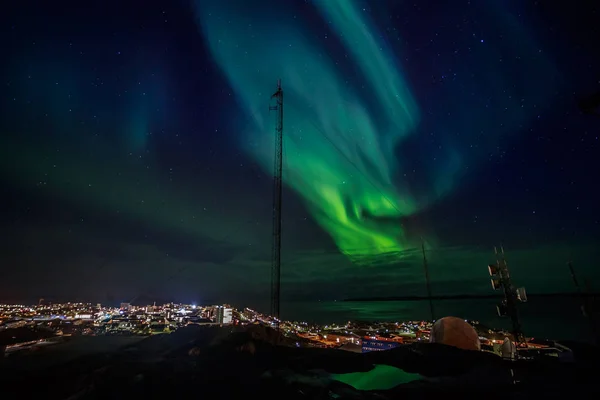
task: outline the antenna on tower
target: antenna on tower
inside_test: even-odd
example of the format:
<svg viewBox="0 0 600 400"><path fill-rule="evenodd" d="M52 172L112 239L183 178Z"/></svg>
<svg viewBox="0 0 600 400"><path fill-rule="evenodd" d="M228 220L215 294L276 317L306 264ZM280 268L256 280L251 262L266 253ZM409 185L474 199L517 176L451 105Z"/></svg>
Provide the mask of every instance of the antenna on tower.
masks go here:
<svg viewBox="0 0 600 400"><path fill-rule="evenodd" d="M493 290L503 289L504 298L497 308L499 316L509 316L511 319L514 339L517 344L526 345L526 339L522 331L517 308L517 302L527 302L526 292L524 288L520 288L516 289L512 284L507 264L505 258L505 254L502 245L499 252L495 246L494 251L497 261L496 265L492 264L488 265L488 270L491 277L491 282Z"/></svg>
<svg viewBox="0 0 600 400"><path fill-rule="evenodd" d="M594 311L591 306L589 299L585 290L581 288L578 280L573 266L572 261L568 261L567 265L571 274L572 279L575 286L581 298L581 309L583 314L588 320L590 327L591 333L593 337L597 344L600 344L600 338L598 335L598 331L596 323L594 316Z"/></svg>
<svg viewBox="0 0 600 400"><path fill-rule="evenodd" d="M273 195L273 226L272 249L271 278L271 315L275 321L276 329L279 329L280 313L280 279L281 275L280 271L281 263L281 238L282 194L282 170L283 138L283 91L281 87L281 80L279 79L277 83L277 91L270 97L275 100L275 105L269 107L269 111L276 111L275 149L274 162Z"/></svg>

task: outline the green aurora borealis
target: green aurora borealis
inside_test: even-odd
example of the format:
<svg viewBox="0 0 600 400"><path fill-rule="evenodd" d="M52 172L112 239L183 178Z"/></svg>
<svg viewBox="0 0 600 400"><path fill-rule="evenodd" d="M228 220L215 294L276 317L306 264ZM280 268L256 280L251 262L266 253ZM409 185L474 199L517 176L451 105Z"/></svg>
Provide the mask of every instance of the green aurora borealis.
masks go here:
<svg viewBox="0 0 600 400"><path fill-rule="evenodd" d="M265 113L269 91L278 76L282 78L285 96L285 182L304 198L314 218L333 238L342 252L352 255L356 252L371 254L403 250L405 246L400 223L381 225L365 217L365 213L376 217L398 218L415 212L418 208L413 199L396 191L391 180L396 168L393 150L402 138L410 134L419 118L418 109L403 79L377 44L370 41L370 36L360 30L364 23L351 2L323 2L324 11L330 12L335 29L357 33L349 38L355 45L348 56L359 66L367 81L374 83L373 97L380 112L376 121L357 94L343 82L343 78L332 62L315 48L292 26L272 26L252 21L258 13L250 15L228 5L200 3L201 25L215 57L235 89L243 105L253 112L255 125L246 134L252 138L246 146L248 151L261 162L269 172L272 167L272 125ZM350 19L346 21L341 13L347 13ZM321 135L326 135L334 144L329 143ZM277 29L282 35L272 35Z"/></svg>
<svg viewBox="0 0 600 400"><path fill-rule="evenodd" d="M273 142L273 117L267 114L268 99L278 77L282 79L285 94L284 153L284 181L303 198L318 224L331 235L341 251L356 261L384 253L396 253L415 247L415 238L407 238L400 221L425 209L455 188L462 173L465 159L477 160L478 154L460 149L463 140L480 134L476 131L486 125L486 117L497 117L498 110L483 110L469 117L464 109L452 110L457 104L448 107L456 116L451 125L438 125L435 129L460 131L467 129L456 141L446 143L439 162L430 164L431 179L424 193L415 196L404 178L406 171L397 152L410 137L418 134L419 123L425 118L417 104L396 57L387 48L376 27L361 10L360 2L342 0L314 1L315 7L331 31L330 48L313 43L310 28L284 10L265 2L221 1L197 1L199 24L217 63L229 81L243 109L250 114L253 124L251 128L241 127L240 140L248 152L261 162L266 171L272 172ZM525 82L523 87L506 89L502 84L504 71L495 70L481 73L482 88L491 94L506 93L495 108L520 102L518 91L527 90L539 101L549 88L542 85L540 80ZM482 154L496 146L499 138L526 121L527 114L522 106L506 118L500 127L488 127L487 137L479 141ZM518 44L516 38L525 32L515 25L511 33L517 53L529 53L530 40L523 40ZM528 66L549 69L543 58ZM337 47L335 54L343 54L340 62L333 60L331 47ZM344 67L354 71L354 82L349 82ZM498 50L491 47L489 56L493 58Z"/></svg>

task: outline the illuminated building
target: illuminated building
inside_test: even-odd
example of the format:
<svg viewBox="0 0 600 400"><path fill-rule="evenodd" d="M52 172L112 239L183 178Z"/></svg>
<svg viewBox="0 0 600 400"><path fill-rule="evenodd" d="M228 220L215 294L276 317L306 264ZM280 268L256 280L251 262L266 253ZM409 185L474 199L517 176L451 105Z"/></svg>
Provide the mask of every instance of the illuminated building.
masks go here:
<svg viewBox="0 0 600 400"><path fill-rule="evenodd" d="M393 338L393 339L376 336L367 336L363 338L362 345L362 352L364 353L374 351L383 351L392 349L398 346L403 343L402 338Z"/></svg>
<svg viewBox="0 0 600 400"><path fill-rule="evenodd" d="M221 323L224 324L228 324L232 323L233 311L231 308L224 308L223 311L223 318Z"/></svg>
<svg viewBox="0 0 600 400"><path fill-rule="evenodd" d="M214 312L215 310L215 322L219 324L228 324L232 323L232 318L233 312L232 308L226 308L222 306L216 306Z"/></svg>

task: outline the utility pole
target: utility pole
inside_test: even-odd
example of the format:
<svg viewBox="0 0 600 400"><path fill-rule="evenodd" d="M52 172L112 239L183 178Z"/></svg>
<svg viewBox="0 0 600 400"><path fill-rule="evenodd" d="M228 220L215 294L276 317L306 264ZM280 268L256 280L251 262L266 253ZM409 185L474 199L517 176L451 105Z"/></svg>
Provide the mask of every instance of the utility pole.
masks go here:
<svg viewBox="0 0 600 400"><path fill-rule="evenodd" d="M506 261L503 247L500 247L500 251L494 246L497 263L496 265L488 265L488 269L491 277L492 286L494 290L503 289L504 298L497 308L499 316L508 316L511 318L513 335L517 345L526 345L526 339L522 331L517 308L517 303L520 301L526 303L527 299L524 288L515 289L512 284L508 268Z"/></svg>
<svg viewBox="0 0 600 400"><path fill-rule="evenodd" d="M277 91L270 97L275 100L275 104L269 107L269 111L276 111L276 123L274 165L273 192L273 226L272 249L271 276L271 315L275 320L276 329L279 329L280 311L280 299L281 235L282 197L282 179L283 145L283 92L281 86L281 80L278 80Z"/></svg>
<svg viewBox="0 0 600 400"><path fill-rule="evenodd" d="M431 320L434 321L435 319L433 302L429 275L428 266L423 238L421 238L422 249L423 259L423 264L426 282L427 295L429 300L429 304Z"/></svg>

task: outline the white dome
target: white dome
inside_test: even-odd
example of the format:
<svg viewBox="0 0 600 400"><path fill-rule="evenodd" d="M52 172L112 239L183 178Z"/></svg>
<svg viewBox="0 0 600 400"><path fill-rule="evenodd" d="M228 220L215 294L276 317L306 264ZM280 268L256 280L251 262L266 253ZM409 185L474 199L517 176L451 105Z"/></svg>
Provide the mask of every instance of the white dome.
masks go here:
<svg viewBox="0 0 600 400"><path fill-rule="evenodd" d="M435 322L431 330L431 343L439 343L467 350L480 350L480 343L477 332L475 330L471 325L464 320L456 317L449 316L440 319Z"/></svg>

